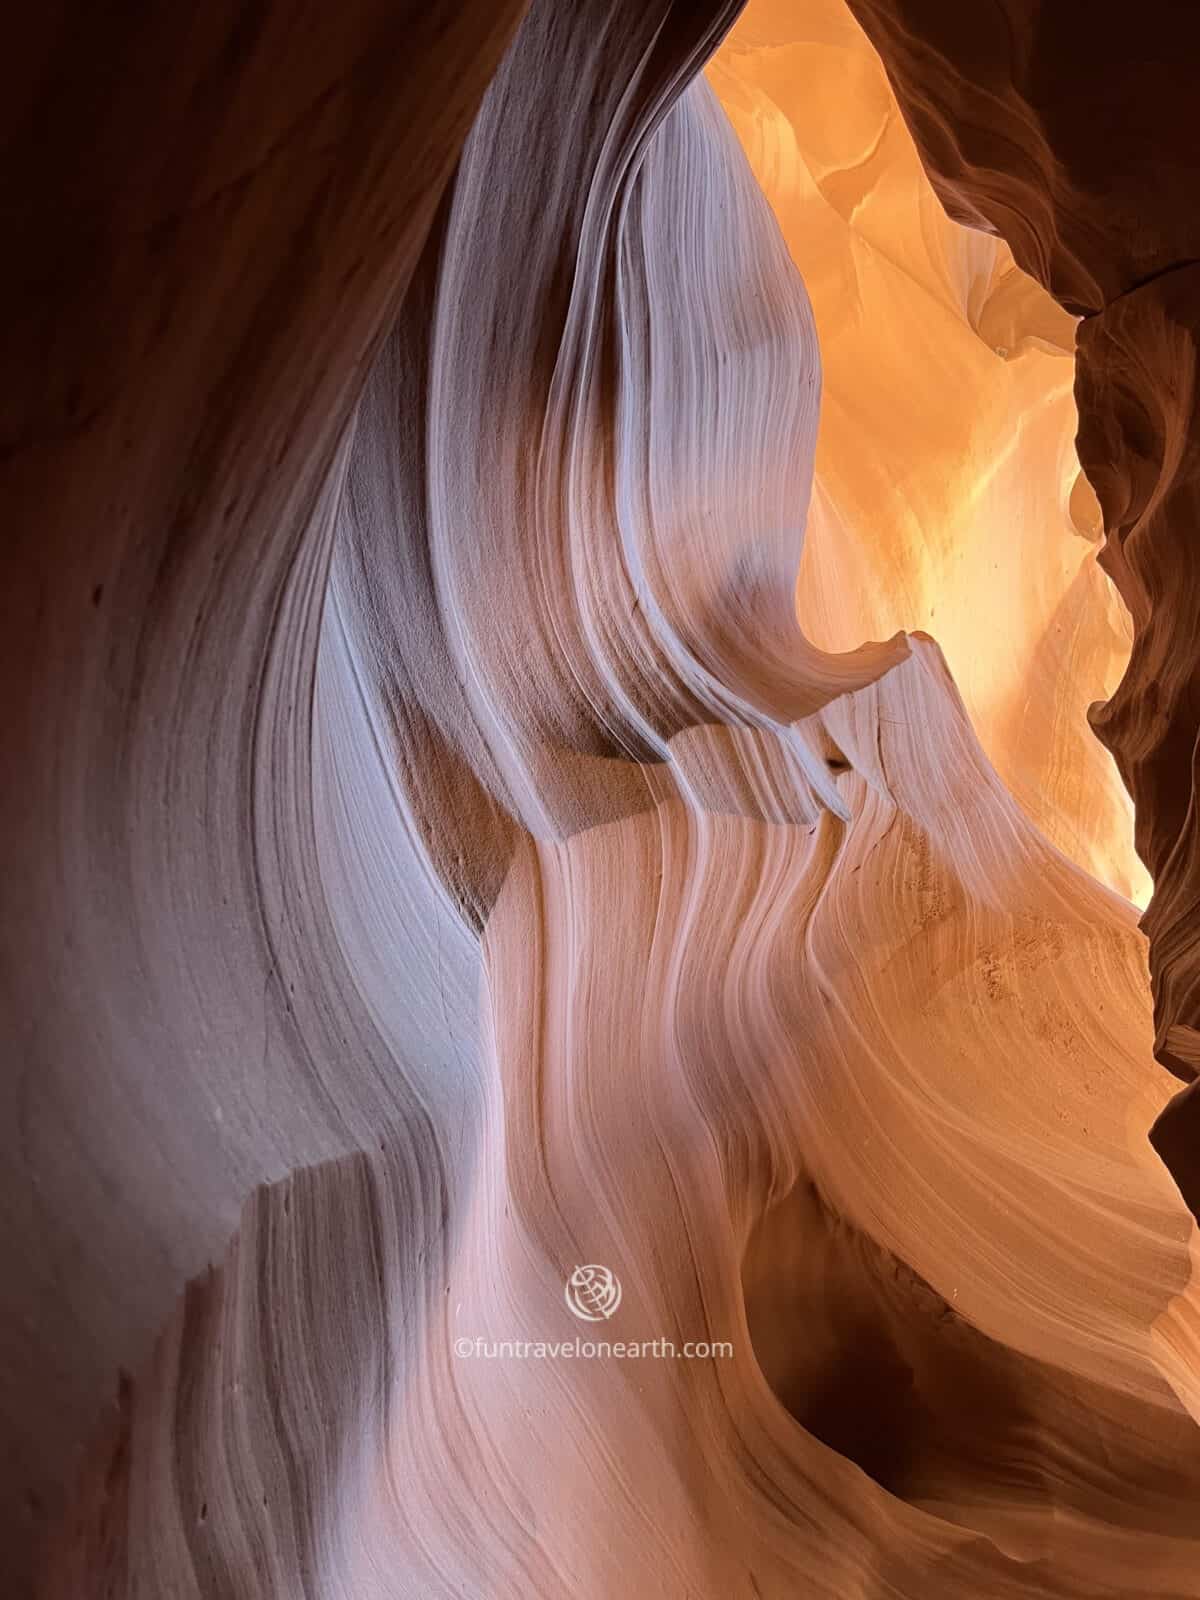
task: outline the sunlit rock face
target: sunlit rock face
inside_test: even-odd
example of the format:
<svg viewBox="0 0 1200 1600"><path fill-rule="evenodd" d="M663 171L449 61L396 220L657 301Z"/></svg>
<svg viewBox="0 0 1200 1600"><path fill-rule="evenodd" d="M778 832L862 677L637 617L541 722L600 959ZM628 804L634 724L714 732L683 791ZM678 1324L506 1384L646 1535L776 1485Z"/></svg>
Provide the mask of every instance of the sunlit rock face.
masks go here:
<svg viewBox="0 0 1200 1600"><path fill-rule="evenodd" d="M929 183L876 53L841 0L753 0L708 71L776 215L813 301L825 375L815 481L798 601L806 632L831 649L902 627L923 626L938 638L986 750L1021 805L1054 844L1121 894L1144 905L1150 880L1133 849L1130 803L1113 763L1087 726L1087 707L1112 693L1129 656L1129 614L1097 564L1101 513L1074 451L1074 319L1015 264L1002 239L951 222Z"/></svg>
<svg viewBox="0 0 1200 1600"><path fill-rule="evenodd" d="M1160 0L1139 12L1136 45L1126 52L1083 0L1047 7L1034 0L1004 0L977 20L946 0L850 0L881 53L934 182L948 205L1006 234L1019 260L1071 310L1086 315L1078 337L1079 452L1103 506L1106 539L1102 559L1134 618L1134 643L1129 667L1112 698L1093 715L1095 730L1112 751L1135 802L1137 847L1156 884L1146 921L1154 986L1157 1058L1189 1083L1200 1065L1199 811L1193 763L1200 729L1200 660L1195 649L1197 593L1193 547L1198 482L1196 372L1200 299L1200 220L1192 200L1200 173L1192 111L1200 22L1194 9ZM1154 1135L1196 1213L1200 1210L1200 1098L1185 1090Z"/></svg>
<svg viewBox="0 0 1200 1600"><path fill-rule="evenodd" d="M25 1073L13 1172L54 1227L55 1269L28 1299L26 1367L8 1378L16 1436L33 1440L53 1373L32 1355L39 1326L57 1330L74 1408L42 1470L72 1486L65 1515L45 1518L44 1596L422 1600L645 1597L765 1600L1182 1600L1200 1595L1200 1320L1192 1217L1145 1135L1172 1091L1150 1054L1150 1000L1115 792L1075 720L1122 653L1070 447L1069 325L996 245L939 217L862 38L828 7L747 20L723 46L737 7L652 0L536 0L511 39L493 14L383 55L366 17L351 56L441 105L435 161L412 126L349 113L371 270L336 230L313 255L273 235L255 268L280 289L275 355L317 342L307 385L281 357L234 381L256 340L196 339L193 375L228 441L146 550L161 465L150 446L109 536L158 574L127 599L142 631L124 676L113 667L113 630L77 645L86 708L107 707L106 741L59 709L50 726L73 807L25 816L26 883L57 875L74 963L34 982L57 922L36 923L27 964L54 1088ZM163 372L155 437L179 455L200 402ZM225 276L172 266L220 332L222 295L239 307L236 230ZM47 1129L74 1092L83 1174L74 1187ZM620 1279L591 1323L569 1289L585 1263ZM77 1473L68 1460L86 1398L117 1397ZM554 1353L577 1335L639 1346L637 1357ZM421 200L391 246L399 167ZM105 1311L95 1352L79 1353L90 1301ZM306 426L258 437L263 410Z"/></svg>

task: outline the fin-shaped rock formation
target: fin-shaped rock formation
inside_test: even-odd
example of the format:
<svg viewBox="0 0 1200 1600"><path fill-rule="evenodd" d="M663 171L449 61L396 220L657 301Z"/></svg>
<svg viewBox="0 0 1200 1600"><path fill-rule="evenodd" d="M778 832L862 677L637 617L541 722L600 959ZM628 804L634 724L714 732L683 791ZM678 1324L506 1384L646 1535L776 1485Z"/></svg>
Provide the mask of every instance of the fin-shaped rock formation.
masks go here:
<svg viewBox="0 0 1200 1600"><path fill-rule="evenodd" d="M602 0L398 12L360 0L321 20L239 8L41 41L44 74L15 123L34 177L17 181L13 369L31 376L11 419L4 479L25 520L12 549L11 747L25 777L7 793L4 969L18 1063L9 1087L5 1281L14 1307L0 1377L12 1452L7 1587L66 1597L447 1600L458 1597L1182 1600L1200 1596L1200 1295L1191 1108L1152 1056L1191 1077L1191 661L1182 541L1195 458L1188 264L1153 265L1187 239L1154 222L1169 181L1121 181L1104 219L1075 84L1054 98L1057 23L1005 30L929 0L852 0L883 64L841 5ZM1129 787L1154 895L1141 934L1126 800L1083 712L1103 692L1095 722ZM1143 164L1183 135L1178 100L1136 122ZM1126 98L1184 89L1142 63ZM1112 44L1091 44L1098 83L1125 81ZM1077 462L1069 354L1079 318Z"/></svg>

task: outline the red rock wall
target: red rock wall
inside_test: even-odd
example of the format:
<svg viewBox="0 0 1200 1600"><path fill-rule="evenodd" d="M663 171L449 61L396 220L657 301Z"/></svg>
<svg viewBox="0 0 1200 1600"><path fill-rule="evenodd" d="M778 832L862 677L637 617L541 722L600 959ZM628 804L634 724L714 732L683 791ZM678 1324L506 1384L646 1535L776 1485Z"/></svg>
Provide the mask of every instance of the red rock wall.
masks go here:
<svg viewBox="0 0 1200 1600"><path fill-rule="evenodd" d="M1156 1055L1172 1072L1191 1083L1200 1065L1200 825L1194 774L1200 719L1200 581L1195 550L1200 469L1196 366L1200 319L1200 150L1194 116L1200 46L1200 21L1193 7L1151 0L1131 20L1086 4L1013 0L972 8L944 0L849 0L853 10L879 51L935 186L948 208L1003 233L1019 263L1083 318L1077 339L1078 452L1103 504L1107 544L1101 558L1133 615L1135 638L1130 664L1116 694L1093 714L1093 727L1113 754L1135 802L1137 846L1156 883L1145 921L1155 998ZM1185 1093L1164 1116L1154 1137L1193 1209L1200 1216L1200 1099Z"/></svg>

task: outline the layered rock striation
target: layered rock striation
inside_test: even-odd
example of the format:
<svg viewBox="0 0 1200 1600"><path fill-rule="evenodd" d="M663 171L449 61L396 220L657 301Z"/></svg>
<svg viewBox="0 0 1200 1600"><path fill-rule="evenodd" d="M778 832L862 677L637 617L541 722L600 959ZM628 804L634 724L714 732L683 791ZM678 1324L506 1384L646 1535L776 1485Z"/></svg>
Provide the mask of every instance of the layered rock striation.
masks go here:
<svg viewBox="0 0 1200 1600"><path fill-rule="evenodd" d="M960 234L933 208L874 61L828 4L799 9L791 42L855 63L869 110L828 150L771 75L791 47L769 2L729 38L736 5L534 0L532 7L400 14L355 5L322 22L221 12L90 40L109 77L146 91L101 113L49 30L44 104L72 108L46 154L55 185L19 190L34 316L13 347L31 381L6 465L30 530L13 544L12 747L29 777L9 794L5 967L21 1056L11 1089L5 1410L30 1529L7 1543L10 1585L27 1584L37 1549L44 1596L333 1597L884 1596L1180 1600L1200 1594L1200 1330L1193 1217L1145 1135L1154 1119L1177 1178L1169 1079L1151 1059L1152 1011L1118 795L1070 706L1120 668L1126 648L1093 557L1094 516L1070 451L1069 318L1081 314L1080 453L1108 522L1108 569L1134 604L1129 684L1163 683L1118 752L1157 889L1149 914L1163 1054L1187 1067L1186 803L1170 825L1154 796L1177 783L1188 670L1164 629L1167 549L1186 495L1190 389L1155 389L1156 433L1139 363L1186 370L1186 294L1149 343L1132 284L1100 315L1086 295L1109 281L1063 224L1043 275L1065 311L1024 280L1001 245ZM867 336L884 307L957 383L957 405L922 374L906 406L900 332ZM603 1325L581 1324L564 1291L580 1264L603 1264L622 1288ZM919 97L888 52L901 10L863 10L906 104ZM970 637L1002 587L1013 649ZM81 145L80 211L50 208ZM1014 537L990 578L984 550L1010 504ZM555 1354L581 1332L639 1353ZM820 435L823 317L834 402ZM854 384L877 380L856 424Z"/></svg>

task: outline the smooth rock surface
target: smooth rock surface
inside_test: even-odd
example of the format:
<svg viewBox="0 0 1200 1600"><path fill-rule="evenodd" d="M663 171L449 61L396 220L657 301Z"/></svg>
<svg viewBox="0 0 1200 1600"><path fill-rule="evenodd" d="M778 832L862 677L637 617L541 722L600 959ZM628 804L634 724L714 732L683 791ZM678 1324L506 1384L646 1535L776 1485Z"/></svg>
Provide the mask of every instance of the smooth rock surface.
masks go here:
<svg viewBox="0 0 1200 1600"><path fill-rule="evenodd" d="M655 0L534 0L533 7L250 19L232 11L84 39L95 59L44 97L77 108L52 146L54 184L25 186L21 297L44 285L14 349L31 372L8 464L28 518L14 551L11 748L28 781L6 795L5 977L19 1059L10 1083L4 1415L32 1528L6 1543L8 1587L27 1585L37 1550L46 1599L515 1600L633 1596L857 1600L1191 1600L1200 1595L1200 1312L1194 1220L1146 1130L1183 1175L1188 1133L1160 1066L1120 796L1081 710L1128 649L1094 556L1095 515L1070 450L1070 318L1154 241L1125 238L1128 261L1090 265L1063 212L1058 311L992 239L965 235L936 211L873 59L828 2L750 12L709 69L739 8ZM1126 595L1190 592L1156 567L1191 493L1189 312L1160 279L1083 324L1080 453L1106 513L1109 570ZM1187 830L1185 758L1190 672L1167 599L1131 607L1137 644L1108 714L1157 894L1149 915L1162 1054L1192 1070ZM621 1301L600 1324L578 1320L565 1290L585 1263L617 1273ZM578 1336L639 1343L636 1358L504 1350ZM831 76L864 96L835 145ZM789 53L809 59L815 111L791 98ZM54 212L80 146L79 209ZM45 60L76 59L46 26Z"/></svg>

